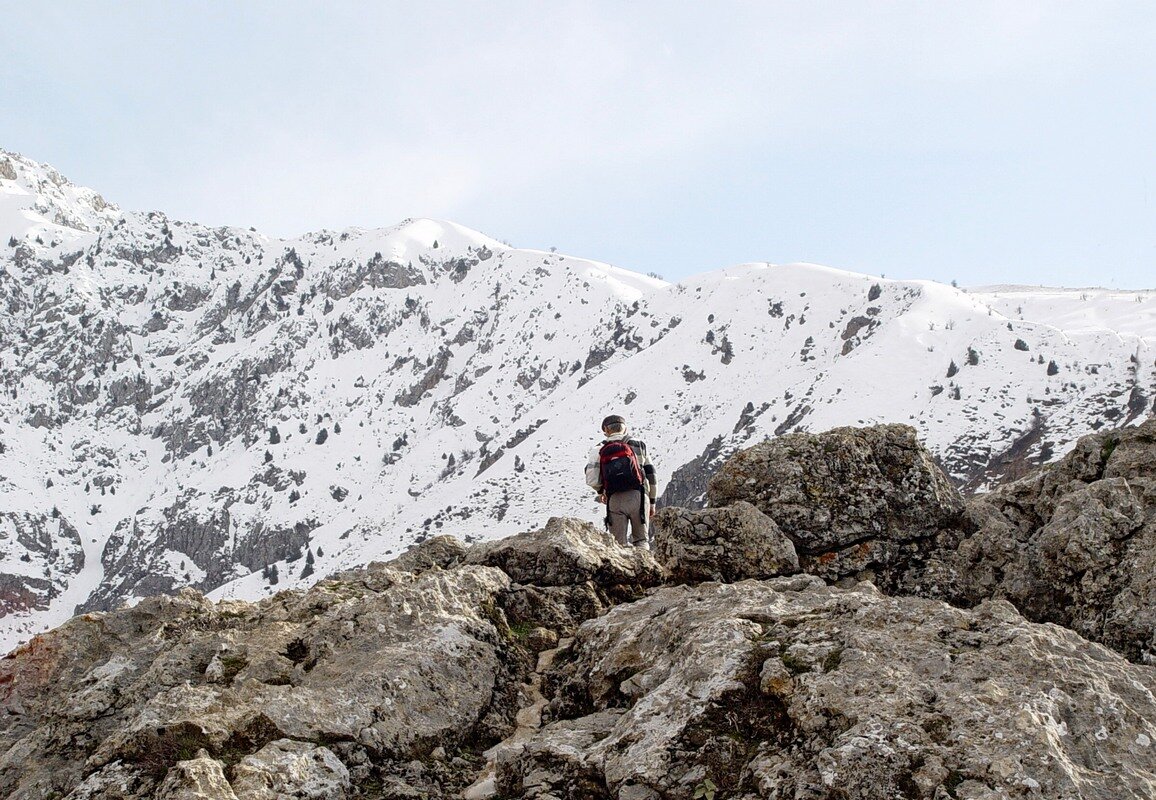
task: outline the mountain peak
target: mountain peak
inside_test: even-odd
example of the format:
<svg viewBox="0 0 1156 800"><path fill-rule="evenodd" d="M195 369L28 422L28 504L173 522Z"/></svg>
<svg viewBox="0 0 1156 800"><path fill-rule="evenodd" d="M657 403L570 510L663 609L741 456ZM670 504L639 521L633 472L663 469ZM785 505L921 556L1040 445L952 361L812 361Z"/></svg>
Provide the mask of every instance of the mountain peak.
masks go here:
<svg viewBox="0 0 1156 800"><path fill-rule="evenodd" d="M3 152L0 159L0 301L0 540L0 648L72 615L187 586L232 597L261 597L389 554L436 534L492 539L525 531L546 517L597 514L580 472L606 414L623 413L651 449L664 505L695 504L712 469L734 450L785 433L888 422L910 423L954 480L978 488L1028 465L1055 460L1090 428L1136 422L1150 413L1156 392L1151 294L965 292L942 284L891 280L806 264L747 264L676 283L548 250L518 249L450 221L411 218L388 228L321 231L287 239L169 219L159 212L123 214L43 165Z"/></svg>
<svg viewBox="0 0 1156 800"><path fill-rule="evenodd" d="M75 185L54 168L8 151L0 150L0 235L5 240L26 240L50 246L73 240L119 218L120 210L92 189Z"/></svg>

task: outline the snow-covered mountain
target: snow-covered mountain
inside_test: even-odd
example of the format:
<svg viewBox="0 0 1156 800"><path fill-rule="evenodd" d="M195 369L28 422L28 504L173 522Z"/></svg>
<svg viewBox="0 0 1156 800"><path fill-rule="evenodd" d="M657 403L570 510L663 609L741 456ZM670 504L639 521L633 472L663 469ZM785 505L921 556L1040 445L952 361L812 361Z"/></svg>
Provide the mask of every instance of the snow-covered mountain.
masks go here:
<svg viewBox="0 0 1156 800"><path fill-rule="evenodd" d="M606 413L623 413L651 448L667 503L693 503L719 460L740 446L787 431L882 422L912 423L954 479L978 489L1003 473L1061 456L1081 434L1148 416L1156 390L1156 291L1003 287L962 290L930 282L895 281L810 265L748 264L671 284L611 266L555 253L516 249L447 221L413 220L385 229L316 233L281 241L247 230L174 222L161 213L125 213L38 163L0 150L0 612L0 650L74 614L189 585L219 596L253 597L396 552L436 532L471 540L500 537L539 525L552 515L598 517L580 471Z"/></svg>

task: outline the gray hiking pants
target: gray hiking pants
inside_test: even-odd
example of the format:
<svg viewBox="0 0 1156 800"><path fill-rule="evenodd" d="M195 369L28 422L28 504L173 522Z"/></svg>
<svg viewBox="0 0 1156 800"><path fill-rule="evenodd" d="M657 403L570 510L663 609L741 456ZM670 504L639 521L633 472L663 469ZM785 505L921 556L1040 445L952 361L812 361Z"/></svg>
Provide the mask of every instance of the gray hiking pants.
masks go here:
<svg viewBox="0 0 1156 800"><path fill-rule="evenodd" d="M646 513L641 490L634 490L615 493L608 498L607 507L610 531L619 544L625 546L632 544L649 550Z"/></svg>

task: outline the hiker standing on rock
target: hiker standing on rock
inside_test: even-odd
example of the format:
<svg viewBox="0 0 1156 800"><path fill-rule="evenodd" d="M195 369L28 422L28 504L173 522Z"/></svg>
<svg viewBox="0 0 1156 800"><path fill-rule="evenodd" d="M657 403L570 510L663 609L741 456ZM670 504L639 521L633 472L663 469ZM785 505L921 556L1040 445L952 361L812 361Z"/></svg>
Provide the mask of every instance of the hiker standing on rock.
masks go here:
<svg viewBox="0 0 1156 800"><path fill-rule="evenodd" d="M649 549L648 521L656 506L656 476L644 443L629 437L625 420L620 415L611 415L602 420L602 431L606 439L593 451L585 469L586 483L598 493L599 501L607 506L606 525L619 544Z"/></svg>

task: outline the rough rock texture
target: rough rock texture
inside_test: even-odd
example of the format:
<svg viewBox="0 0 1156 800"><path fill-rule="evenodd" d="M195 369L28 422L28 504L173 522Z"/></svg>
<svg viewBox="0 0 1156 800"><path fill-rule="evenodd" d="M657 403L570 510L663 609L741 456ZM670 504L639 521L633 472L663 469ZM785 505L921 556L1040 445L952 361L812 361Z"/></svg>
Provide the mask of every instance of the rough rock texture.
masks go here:
<svg viewBox="0 0 1156 800"><path fill-rule="evenodd" d="M283 738L270 743L256 753L245 757L233 770L233 785L239 800L280 800L284 798L306 798L318 800L338 800L345 797L350 786L349 771L329 748Z"/></svg>
<svg viewBox="0 0 1156 800"><path fill-rule="evenodd" d="M663 569L646 550L619 547L613 539L587 522L564 518L551 518L542 529L501 540L474 545L466 555L465 563L497 567L509 575L514 583L502 606L511 623L521 629L545 627L566 635L572 634L583 621L603 613L616 603L634 599L664 580Z"/></svg>
<svg viewBox="0 0 1156 800"><path fill-rule="evenodd" d="M269 798L454 797L475 779L483 764L480 752L511 734L528 686L531 653L551 648L585 621L661 582L664 572L647 552L622 548L587 523L554 518L543 529L470 549L448 536L431 539L392 562L340 573L304 593L286 591L262 603L227 602L214 605L189 589L175 597L153 598L119 612L86 614L19 649L0 665L0 795L13 798L86 797L257 800Z"/></svg>
<svg viewBox="0 0 1156 800"><path fill-rule="evenodd" d="M882 597L869 583L848 591L830 587L814 576L667 588L587 624L547 678L556 695L546 714L551 721L521 747L504 751L498 771L501 796L536 798L689 798L709 781L725 798L967 798L1151 798L1156 792L1156 670L1134 664L1061 628L1026 623L1006 602L989 602L970 612L923 599Z"/></svg>
<svg viewBox="0 0 1156 800"><path fill-rule="evenodd" d="M938 596L958 604L972 605L990 597L1005 597L1030 619L1057 623L1073 629L1089 639L1107 644L1132 659L1156 663L1156 419L1140 425L1085 437L1065 459L969 503L964 529L940 538L925 565L920 565L901 580L898 590Z"/></svg>
<svg viewBox="0 0 1156 800"><path fill-rule="evenodd" d="M888 594L917 595L971 607L989 598L1007 598L1030 620L1062 624L1135 660L1156 663L1156 419L1140 425L1085 437L1068 456L994 491L963 502L907 426L889 425L863 429L837 429L820 435L794 434L736 453L710 482L712 505L749 500L776 523L798 547L802 569L831 581L869 578ZM723 550L740 546L737 526L725 525L717 538ZM667 548L687 547L685 527ZM690 512L668 509L662 519L686 517ZM713 577L709 572L687 580Z"/></svg>
<svg viewBox="0 0 1156 800"><path fill-rule="evenodd" d="M711 580L733 582L747 578L769 578L799 572L799 561L793 544L771 519L747 502L739 501L731 506L701 510L663 508L655 516L654 555L670 573L673 580L680 582L697 582Z"/></svg>
<svg viewBox="0 0 1156 800"><path fill-rule="evenodd" d="M901 426L800 437L738 455L717 484L757 499L699 511L667 508L658 519L657 554L621 547L587 523L555 518L540 530L469 548L447 536L430 539L393 561L335 575L306 592L286 592L259 603L210 603L194 592L144 601L132 609L81 616L0 660L0 797L78 800L262 800L276 798L522 798L660 800L688 798L814 800L1057 798L1150 798L1156 795L1156 670L1087 640L1099 639L1139 662L1152 654L1156 492L1156 422L1086 439L1065 461L963 506ZM886 595L855 576L877 574ZM1023 614L1072 627L1028 622ZM769 576L804 569L819 575Z"/></svg>
<svg viewBox="0 0 1156 800"><path fill-rule="evenodd" d="M238 798L337 797L352 783L407 784L435 794L469 776L468 769L410 776L410 763L438 747L472 752L510 733L525 658L502 619L498 600L510 588L508 578L495 568L471 566L448 572L435 570L419 575L393 570L365 573L362 580L325 581L305 594L287 592L259 604L209 603L194 593L147 600L130 610L82 616L26 645L0 664L0 795L10 798L41 798L87 786L92 797L151 797L162 788L172 797L230 797L219 785L216 762ZM115 795L110 786L130 787Z"/></svg>
<svg viewBox="0 0 1156 800"><path fill-rule="evenodd" d="M925 536L954 521L963 509L963 501L917 439L915 429L905 425L884 425L867 428L837 428L822 434L789 434L736 453L709 482L710 505L721 506L746 499L772 518L810 553L846 547L867 538L888 535L905 540Z"/></svg>
<svg viewBox="0 0 1156 800"><path fill-rule="evenodd" d="M429 539L389 562L389 566L396 569L414 572L422 572L434 567L448 569L461 563L467 551L466 546L459 540L451 536L443 535Z"/></svg>
<svg viewBox="0 0 1156 800"><path fill-rule="evenodd" d="M772 518L795 544L805 569L832 580L843 577L876 578L877 573L904 569L908 560L917 556L922 541L958 524L964 506L962 498L917 439L915 429L904 425L884 425L867 428L837 428L822 434L790 434L754 446L733 455L707 485L710 506L724 506L744 499Z"/></svg>
<svg viewBox="0 0 1156 800"><path fill-rule="evenodd" d="M234 800L237 796L224 774L224 764L212 758L203 748L194 759L179 762L170 769L157 793L159 800Z"/></svg>
<svg viewBox="0 0 1156 800"><path fill-rule="evenodd" d="M476 545L467 554L466 563L486 565L501 568L514 582L544 586L568 586L589 582L601 588L652 586L662 582L662 570L646 550L619 547L610 537L589 523L572 519L555 517L548 520L544 528L505 539Z"/></svg>

